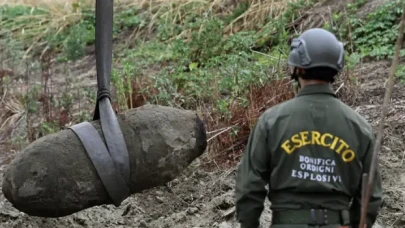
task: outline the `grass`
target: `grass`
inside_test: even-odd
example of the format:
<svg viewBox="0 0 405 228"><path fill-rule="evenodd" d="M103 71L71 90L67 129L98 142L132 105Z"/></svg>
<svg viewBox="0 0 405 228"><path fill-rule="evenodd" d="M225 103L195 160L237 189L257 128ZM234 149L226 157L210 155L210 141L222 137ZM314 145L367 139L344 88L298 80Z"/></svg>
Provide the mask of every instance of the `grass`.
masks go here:
<svg viewBox="0 0 405 228"><path fill-rule="evenodd" d="M225 33L232 33L244 29L257 29L265 27L269 23L269 19L277 20L286 11L288 4L309 4L308 0L259 1L230 3L222 0L200 1L195 0L155 1L134 1L124 0L115 2L115 20L114 27L116 35L127 30L131 30L130 38L139 39L141 34L149 36L160 28L165 27L164 34L160 36L163 40L189 36L191 32L202 29L201 25L195 27L195 21L202 20L206 17L212 16L220 18L226 23ZM31 1L3 2L0 6L1 17L0 24L2 30L0 37L14 43L18 46L22 46L25 51L24 58L31 54L35 56L41 56L48 52L66 52L65 60L76 60L85 54L82 49L86 46L94 43L94 2L85 0L68 2L56 1L51 3L45 1ZM75 49L77 53L70 53Z"/></svg>
<svg viewBox="0 0 405 228"><path fill-rule="evenodd" d="M209 163L214 166L233 165L242 152L251 128L260 114L267 108L294 97L294 90L286 72L289 40L301 31L294 25L307 15L307 9L322 1L297 0L293 1L280 0L246 1L211 0L141 1L120 0L115 2L114 27L114 64L111 78L114 108L120 112L150 103L195 110L204 118L209 135ZM3 95L0 107L2 129L12 134L11 141L21 147L44 135L58 131L76 123L91 119L95 98L95 88L88 84L95 81L85 73L94 66L94 62L86 63L83 57L92 52L94 41L94 7L92 1L4 1L0 3L1 16L0 43L7 44L0 51L3 69L0 73L0 91ZM378 23L378 13L363 21L355 21L347 10L335 15L334 20L325 26L339 34L348 47L356 47L347 53L347 69L336 84L339 96L347 102L356 102L358 82L351 72L362 59L367 57L362 50L367 47L350 39L363 28L365 34L375 33L374 27L363 27L367 22ZM397 14L388 7L381 11L396 18ZM384 42L376 42L372 45L389 45L389 39ZM352 10L361 6L360 0ZM392 25L383 28L392 31ZM383 59L387 56L377 55Z"/></svg>

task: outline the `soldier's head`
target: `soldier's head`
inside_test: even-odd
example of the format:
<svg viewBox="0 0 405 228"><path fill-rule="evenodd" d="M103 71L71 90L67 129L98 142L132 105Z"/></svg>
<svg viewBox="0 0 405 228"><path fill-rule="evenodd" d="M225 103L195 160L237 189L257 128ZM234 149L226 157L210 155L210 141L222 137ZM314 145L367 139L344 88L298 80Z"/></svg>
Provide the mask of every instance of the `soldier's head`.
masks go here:
<svg viewBox="0 0 405 228"><path fill-rule="evenodd" d="M337 74L343 70L344 64L344 49L343 45L333 34L326 30L318 28L310 29L302 33L299 37L292 40L291 46L291 50L288 61L290 68L292 79L298 81L300 86L304 86L308 84L323 84L333 83Z"/></svg>

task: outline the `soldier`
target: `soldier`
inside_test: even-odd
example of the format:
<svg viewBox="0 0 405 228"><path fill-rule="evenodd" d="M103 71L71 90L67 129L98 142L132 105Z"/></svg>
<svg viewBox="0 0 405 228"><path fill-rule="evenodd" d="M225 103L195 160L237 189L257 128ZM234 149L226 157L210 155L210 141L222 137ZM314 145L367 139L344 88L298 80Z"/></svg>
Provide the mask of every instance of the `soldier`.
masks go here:
<svg viewBox="0 0 405 228"><path fill-rule="evenodd" d="M358 227L360 216L362 174L369 171L375 141L372 128L366 120L337 98L330 87L335 77L344 67L344 47L333 34L323 29L316 28L305 31L298 39L293 39L288 63L291 68L291 77L298 82L300 90L295 98L272 107L263 113L251 133L237 174L236 191L236 214L242 228L258 228L261 214L264 208L264 202L266 195L271 203L272 215L272 227L277 228L325 227L329 228L346 227ZM367 213L367 227L371 228L375 221L381 204L382 192L380 172L377 166L374 184L372 190Z"/></svg>

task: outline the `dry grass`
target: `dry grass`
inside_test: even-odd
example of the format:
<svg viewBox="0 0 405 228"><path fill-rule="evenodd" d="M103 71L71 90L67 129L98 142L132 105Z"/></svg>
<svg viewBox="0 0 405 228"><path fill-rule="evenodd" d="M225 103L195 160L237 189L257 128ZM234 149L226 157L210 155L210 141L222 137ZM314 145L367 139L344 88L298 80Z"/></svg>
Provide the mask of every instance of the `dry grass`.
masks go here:
<svg viewBox="0 0 405 228"><path fill-rule="evenodd" d="M225 115L215 108L214 102L222 97L220 94L213 94L211 102L207 102L198 106L197 112L204 122L207 130L208 140L209 161L206 168L219 168L232 167L239 159L247 142L251 128L255 125L257 120L262 113L269 108L282 102L293 98L295 94L292 88L293 84L289 79L283 79L273 78L261 85L252 85L248 87L247 97L248 105L244 107L243 102L237 99L230 102L228 108L230 116ZM129 108L134 108L142 106L151 98L150 96L158 94L160 92L153 87L153 82L147 76L143 76L131 82L132 90L132 94L125 94L127 105L124 109L119 110L116 101L113 105L117 112L122 112ZM140 94L141 89L146 90L148 92Z"/></svg>
<svg viewBox="0 0 405 228"><path fill-rule="evenodd" d="M211 156L218 163L235 162L241 153L249 135L251 128L255 123L260 114L267 108L293 97L294 93L289 82L285 80L275 80L262 87L253 86L249 87L249 107L244 107L237 101L231 104L229 109L232 114L231 118L225 119L217 112L212 112L208 108L201 111L205 113L207 128L210 133L210 151L219 151ZM160 20L164 20L171 24L185 24L185 18L191 13L204 16L208 13L216 16L231 15L242 1L238 0L176 0L172 1L164 0L155 0L151 1L141 0L122 0L114 2L116 9L132 7L143 9L143 13L149 17L148 29L150 33ZM34 43L26 39L24 43L32 43L31 50L36 45L45 45L41 39L45 34L53 29L59 32L68 26L78 22L82 16L81 12L74 8L73 3L79 2L70 0L64 1L58 0L54 1L46 0L22 0L8 1L3 0L0 4L22 4L34 7L44 7L50 13L41 17L32 18L33 23L24 25L25 32L31 34L30 39L34 39ZM275 21L287 10L288 3L298 2L298 0L250 0L248 9L225 27L225 32L236 32L243 29L254 29L258 24L262 24L271 17ZM132 87L134 92L130 95L126 93L128 109L141 106L149 98L138 95L138 91L152 82L141 79L143 81L133 82ZM94 8L94 1L80 1L85 7ZM16 27L15 32L20 36L21 27ZM183 31L183 35L187 37L190 31ZM114 104L115 109L119 111L119 104ZM157 92L150 90L151 95ZM42 22L38 28L38 21Z"/></svg>
<svg viewBox="0 0 405 228"><path fill-rule="evenodd" d="M360 101L364 96L364 92L360 89L359 75L353 70L346 69L345 71L340 74L337 78L336 82L334 83L334 87L335 93L339 99L340 99L347 104L353 106L358 105Z"/></svg>
<svg viewBox="0 0 405 228"><path fill-rule="evenodd" d="M223 118L222 114L217 112L205 112L204 117L207 126L210 158L211 165L219 166L232 167L240 159L238 159L243 152L252 128L261 114L269 108L280 103L293 98L294 94L291 81L287 79L279 79L268 82L263 86L249 85L248 98L249 105L245 107L239 102L234 102L230 105L229 110L231 113L231 118Z"/></svg>
<svg viewBox="0 0 405 228"><path fill-rule="evenodd" d="M73 6L73 3L78 1L52 1L48 0L28 1L30 0L12 1L7 0L1 2L0 5L21 5L31 7L33 9L39 9L47 12L37 15L30 15L22 16L8 20L1 21L0 26L4 28L8 28L11 30L5 29L0 33L0 35L5 35L11 31L11 37L25 44L31 44L26 52L25 58L34 48L41 46L45 46L43 53L46 51L47 47L46 41L43 39L49 34L54 33L55 35L63 31L67 27L80 21L82 17L82 12ZM90 4L92 1L85 1L80 4Z"/></svg>
<svg viewBox="0 0 405 228"><path fill-rule="evenodd" d="M237 31L243 28L246 29L251 29L255 28L258 24L263 23L266 19L270 17L274 20L278 20L281 16L287 9L289 3L294 3L299 1L297 0L282 0L278 1L272 0L264 0L266 1L258 0L252 0L250 3L249 9L244 13L232 21L225 30L228 31ZM235 24L239 24L235 30L233 27ZM309 4L309 0L305 1Z"/></svg>
<svg viewBox="0 0 405 228"><path fill-rule="evenodd" d="M25 51L27 57L29 53L35 49L39 48L42 54L41 57L45 54L49 47L45 37L49 34L57 34L63 31L71 25L79 22L83 16L82 8L94 9L95 1L83 0L0 0L0 6L9 5L22 5L34 8L39 8L47 12L43 14L22 16L8 21L0 21L0 27L6 28L11 28L13 38L30 45ZM217 16L230 15L233 11L243 1L239 0L154 0L150 1L142 0L115 0L114 3L117 11L122 8L134 7L143 9L142 13L146 14L149 18L148 28L151 32L159 20L165 20L169 23L176 24L180 24L185 23L185 18L191 13L204 16L208 13ZM249 29L264 21L270 16L276 19L286 10L288 2L296 2L299 0L251 0L249 4L248 10L231 22L224 30L227 30L235 25ZM16 111L18 100L13 103L12 100L17 98L10 97L11 100L7 100L8 105L1 105L8 110L3 111L3 120L4 126L11 125L19 119L20 111ZM131 108L139 106L146 98L132 95L128 102ZM8 32L4 29L0 32L0 36ZM79 4L84 7L75 7L75 4ZM241 107L233 107L233 109L237 109ZM136 91L140 88L134 88Z"/></svg>
<svg viewBox="0 0 405 228"><path fill-rule="evenodd" d="M9 132L10 128L11 130L16 126L23 120L26 115L26 108L20 98L15 95L11 94L10 94L5 98L1 100L0 101L0 132L7 133L11 133Z"/></svg>
<svg viewBox="0 0 405 228"><path fill-rule="evenodd" d="M49 48L45 37L50 34L55 35L62 32L68 27L79 22L83 16L81 9L89 9L94 10L95 2L87 0L80 1L76 0L69 0L65 1L59 0L0 0L0 6L7 5L21 5L38 8L44 10L46 14L22 16L9 21L2 21L0 25L2 28L11 28L13 38L18 40L25 44L31 44L26 52L26 56L34 49L38 47L42 48L42 55ZM185 18L190 14L205 16L210 15L218 16L231 15L236 8L238 7L242 0L166 0L155 0L151 1L141 0L118 0L114 1L116 11L130 7L141 9L143 17L147 18L148 24L145 30L135 29L134 34L129 37L137 39L138 34L148 34L152 33L158 22L163 20L171 24L181 24L185 23ZM299 0L250 0L248 9L243 14L236 18L225 27L225 33L240 31L242 29L253 29L259 24L263 24L269 17L276 21L284 13L287 8L288 3L296 2ZM188 30L181 33L184 37L188 36L190 31ZM5 35L7 31L4 29L0 35Z"/></svg>

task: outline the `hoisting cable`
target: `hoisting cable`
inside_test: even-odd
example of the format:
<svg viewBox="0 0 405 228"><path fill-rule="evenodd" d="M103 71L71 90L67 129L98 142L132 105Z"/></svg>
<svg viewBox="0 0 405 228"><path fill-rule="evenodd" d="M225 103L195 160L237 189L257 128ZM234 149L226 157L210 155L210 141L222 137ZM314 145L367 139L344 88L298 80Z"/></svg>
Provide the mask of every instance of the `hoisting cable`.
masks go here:
<svg viewBox="0 0 405 228"><path fill-rule="evenodd" d="M113 9L113 0L96 0L96 31L95 35L97 78L97 83L98 87L96 105L93 120L100 120L103 136L105 143L93 125L88 122L84 122L73 126L71 128L81 141L101 180L114 205L119 206L130 194L129 186L130 184L130 166L128 152L126 144L115 113L111 105L110 88L110 83L112 56Z"/></svg>
<svg viewBox="0 0 405 228"><path fill-rule="evenodd" d="M399 28L399 33L397 38L395 51L390 70L389 74L388 83L388 87L386 90L382 108L381 119L378 130L371 163L369 173L364 173L363 176L362 202L361 209L361 214L359 228L364 228L366 224L366 220L367 210L370 198L371 190L372 189L378 160L378 154L381 148L382 141L384 130L385 118L388 113L388 109L391 97L394 82L394 78L396 71L399 59L399 54L402 46L404 34L405 20L405 9L404 7Z"/></svg>

